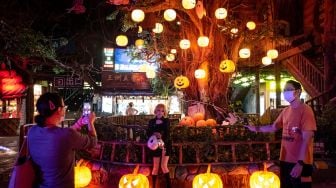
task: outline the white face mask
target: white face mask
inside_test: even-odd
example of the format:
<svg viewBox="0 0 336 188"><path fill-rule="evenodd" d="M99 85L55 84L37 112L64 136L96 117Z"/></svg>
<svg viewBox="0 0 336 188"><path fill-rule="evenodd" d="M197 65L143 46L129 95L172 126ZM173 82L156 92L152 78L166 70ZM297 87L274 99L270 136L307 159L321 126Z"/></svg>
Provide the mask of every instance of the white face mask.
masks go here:
<svg viewBox="0 0 336 188"><path fill-rule="evenodd" d="M286 101L290 103L295 100L294 91L284 91L283 94Z"/></svg>

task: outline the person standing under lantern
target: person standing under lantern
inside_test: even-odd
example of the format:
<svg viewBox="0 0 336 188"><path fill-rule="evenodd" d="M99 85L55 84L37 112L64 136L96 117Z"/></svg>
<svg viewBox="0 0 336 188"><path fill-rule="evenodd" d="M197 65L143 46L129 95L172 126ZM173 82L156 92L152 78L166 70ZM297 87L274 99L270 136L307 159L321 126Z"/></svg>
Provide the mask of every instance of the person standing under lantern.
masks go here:
<svg viewBox="0 0 336 188"><path fill-rule="evenodd" d="M138 114L138 110L133 107L134 106L133 102L130 102L126 110L126 114L127 116L134 115Z"/></svg>
<svg viewBox="0 0 336 188"><path fill-rule="evenodd" d="M274 132L282 128L282 136L280 156L280 172L281 188L312 188L312 179L311 179L313 168L313 143L314 131L316 131L316 123L313 111L312 111L311 107L306 104L301 102L300 97L302 89L301 88L301 84L293 80L288 80L285 85L283 94L286 101L290 102L290 106L286 107L280 114L273 124L264 126L252 126L250 125L246 126L250 131L257 132Z"/></svg>
<svg viewBox="0 0 336 188"><path fill-rule="evenodd" d="M64 187L71 188L75 187L74 169L75 163L75 150L92 148L96 145L97 141L96 131L94 125L96 115L92 112L89 116L80 118L71 128L61 128L60 125L64 118L66 110L66 107L63 100L59 94L55 93L45 93L38 98L36 105L36 107L39 114L35 118L36 125L29 129L27 140L31 158L36 167L36 172L38 181L37 183L37 187L44 188L59 188ZM82 122L88 122L88 134L81 134L80 130L84 123ZM84 121L84 118L88 118L89 119Z"/></svg>
<svg viewBox="0 0 336 188"><path fill-rule="evenodd" d="M171 188L170 176L169 173L168 164L169 156L171 152L170 128L170 121L167 117L166 119L167 112L166 108L164 104L158 104L155 108L154 112L155 116L156 117L150 120L149 119L147 134L150 137L154 135L158 138L156 139L162 139L163 143L164 143L164 147L159 147L155 150L151 150L151 155L153 156L153 160L152 179L153 188L155 188L156 184L157 177L158 175L160 165L162 170L162 171L166 180L167 188Z"/></svg>

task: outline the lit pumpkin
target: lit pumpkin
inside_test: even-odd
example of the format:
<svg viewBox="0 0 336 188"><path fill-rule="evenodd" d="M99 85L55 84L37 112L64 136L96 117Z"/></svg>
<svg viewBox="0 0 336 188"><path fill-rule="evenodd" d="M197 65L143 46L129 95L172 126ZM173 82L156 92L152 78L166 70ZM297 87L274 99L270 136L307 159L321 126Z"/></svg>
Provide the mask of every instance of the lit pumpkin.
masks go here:
<svg viewBox="0 0 336 188"><path fill-rule="evenodd" d="M195 123L192 117L188 116L186 116L180 120L179 125L186 126L194 126L195 124Z"/></svg>
<svg viewBox="0 0 336 188"><path fill-rule="evenodd" d="M280 188L280 180L278 176L275 173L264 170L265 171L257 171L252 174L250 178L250 188Z"/></svg>
<svg viewBox="0 0 336 188"><path fill-rule="evenodd" d="M207 126L207 124L205 120L198 120L196 123L196 127L203 127Z"/></svg>
<svg viewBox="0 0 336 188"><path fill-rule="evenodd" d="M86 187L90 182L92 178L91 170L88 167L84 166L80 166L80 161L79 163L75 168L75 187L77 188L82 187Z"/></svg>
<svg viewBox="0 0 336 188"><path fill-rule="evenodd" d="M199 112L197 113L196 113L192 116L195 122L199 121L200 120L204 120L205 116L203 113Z"/></svg>
<svg viewBox="0 0 336 188"><path fill-rule="evenodd" d="M231 73L235 71L235 63L231 60L226 59L226 60L221 61L219 68L220 71L226 73Z"/></svg>
<svg viewBox="0 0 336 188"><path fill-rule="evenodd" d="M181 75L181 76L176 77L174 81L174 86L179 89L187 88L189 85L189 79L186 77Z"/></svg>
<svg viewBox="0 0 336 188"><path fill-rule="evenodd" d="M119 182L119 188L149 188L149 183L148 179L145 175L141 174L138 174L139 166L140 165L137 165L132 174L127 174L122 176Z"/></svg>
<svg viewBox="0 0 336 188"><path fill-rule="evenodd" d="M214 173L210 173L211 165L208 165L208 168L206 173L200 174L196 176L193 180L192 187L195 188L223 188L223 184L221 179L219 175Z"/></svg>
<svg viewBox="0 0 336 188"><path fill-rule="evenodd" d="M207 119L206 122L206 124L209 126L216 126L217 124L216 120L209 118L211 119Z"/></svg>

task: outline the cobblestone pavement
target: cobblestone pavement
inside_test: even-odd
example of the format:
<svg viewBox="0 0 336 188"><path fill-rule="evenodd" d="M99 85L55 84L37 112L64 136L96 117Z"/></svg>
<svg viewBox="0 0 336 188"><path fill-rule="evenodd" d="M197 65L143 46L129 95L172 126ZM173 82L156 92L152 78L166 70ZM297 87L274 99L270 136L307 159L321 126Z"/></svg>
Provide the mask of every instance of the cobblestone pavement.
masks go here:
<svg viewBox="0 0 336 188"><path fill-rule="evenodd" d="M17 136L14 136L10 137L0 137L0 167L1 165L0 172L0 187L7 187L8 182L11 171L15 160L17 156L18 149L19 137Z"/></svg>

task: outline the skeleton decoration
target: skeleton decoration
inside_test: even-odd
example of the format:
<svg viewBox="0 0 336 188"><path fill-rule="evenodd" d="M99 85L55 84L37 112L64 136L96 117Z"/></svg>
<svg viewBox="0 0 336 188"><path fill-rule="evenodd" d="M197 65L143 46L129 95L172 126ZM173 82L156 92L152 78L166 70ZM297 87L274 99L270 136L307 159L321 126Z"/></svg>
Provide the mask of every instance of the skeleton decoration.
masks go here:
<svg viewBox="0 0 336 188"><path fill-rule="evenodd" d="M74 0L73 2L73 6L69 9L67 9L68 13L71 13L72 12L76 14L81 14L85 13L86 9L84 5L83 4L83 0Z"/></svg>

